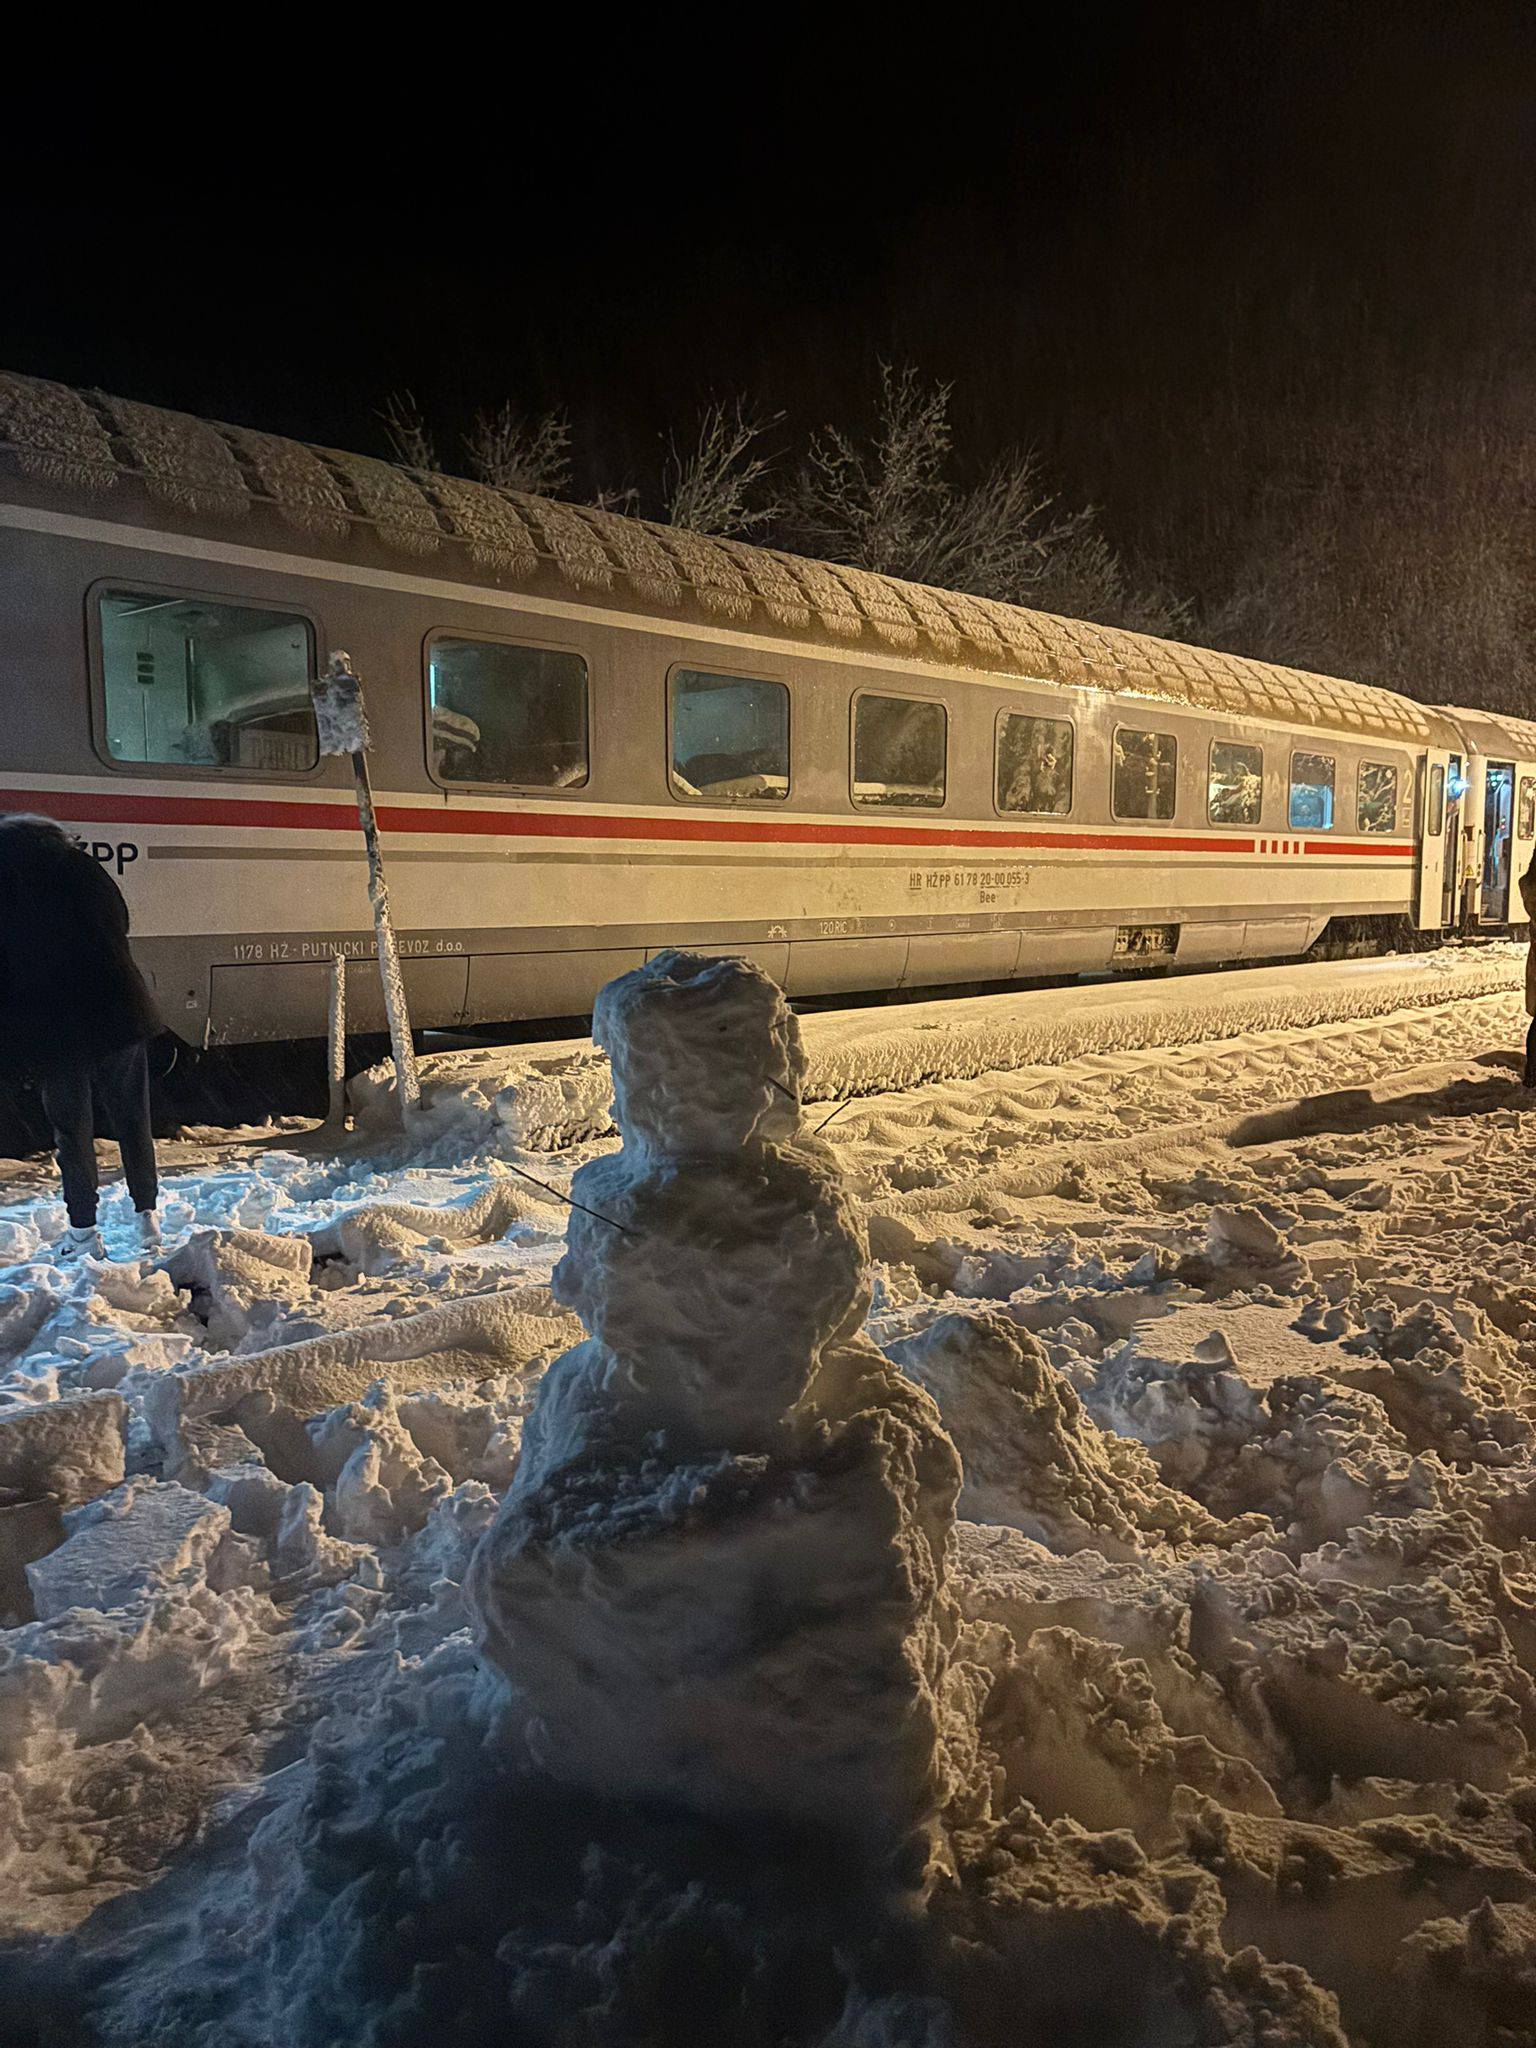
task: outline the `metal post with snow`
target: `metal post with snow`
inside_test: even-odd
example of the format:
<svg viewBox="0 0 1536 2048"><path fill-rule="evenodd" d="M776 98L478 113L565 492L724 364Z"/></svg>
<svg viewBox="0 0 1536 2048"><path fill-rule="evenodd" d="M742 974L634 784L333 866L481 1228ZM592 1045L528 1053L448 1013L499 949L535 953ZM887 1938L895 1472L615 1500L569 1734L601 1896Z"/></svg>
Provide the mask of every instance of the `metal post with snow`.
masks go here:
<svg viewBox="0 0 1536 2048"><path fill-rule="evenodd" d="M345 1133L347 1123L345 1089L346 964L343 952L338 948L333 952L328 1011L328 1043L327 1047L328 1103L325 1129L339 1136Z"/></svg>
<svg viewBox="0 0 1536 2048"><path fill-rule="evenodd" d="M345 650L331 650L325 675L310 684L322 754L350 757L368 862L370 899L374 916L376 948L403 1120L419 1107L419 1086L397 942L393 925L367 761L368 729L360 681Z"/></svg>

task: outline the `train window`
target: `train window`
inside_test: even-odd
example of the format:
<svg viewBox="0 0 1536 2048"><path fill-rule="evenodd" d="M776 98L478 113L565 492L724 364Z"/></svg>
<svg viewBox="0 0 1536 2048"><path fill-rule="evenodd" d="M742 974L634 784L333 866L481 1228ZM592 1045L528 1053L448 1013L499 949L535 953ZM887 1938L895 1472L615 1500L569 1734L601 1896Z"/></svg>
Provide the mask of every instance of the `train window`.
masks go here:
<svg viewBox="0 0 1536 2048"><path fill-rule="evenodd" d="M852 793L855 803L879 806L941 806L946 798L947 712L942 702L863 693L854 702Z"/></svg>
<svg viewBox="0 0 1536 2048"><path fill-rule="evenodd" d="M999 718L996 745L996 807L1001 812L1017 812L1040 815L1067 815L1073 806L1074 728L1070 721L1004 711Z"/></svg>
<svg viewBox="0 0 1536 2048"><path fill-rule="evenodd" d="M1213 742L1211 746L1208 785L1208 819L1214 825L1256 825L1261 821L1263 786L1263 752L1260 747L1244 743Z"/></svg>
<svg viewBox="0 0 1536 2048"><path fill-rule="evenodd" d="M311 627L303 617L195 596L113 589L98 593L98 606L107 753L116 761L295 773L313 768L319 758L317 730L308 688L314 665Z"/></svg>
<svg viewBox="0 0 1536 2048"><path fill-rule="evenodd" d="M1308 752L1292 753L1288 814L1290 829L1307 830L1328 830L1334 825L1334 799L1336 763L1334 757Z"/></svg>
<svg viewBox="0 0 1536 2048"><path fill-rule="evenodd" d="M1527 841L1536 836L1536 776L1525 775L1519 779L1518 837Z"/></svg>
<svg viewBox="0 0 1536 2048"><path fill-rule="evenodd" d="M1430 837L1438 837L1445 827L1446 770L1442 764L1433 764L1430 774L1428 833Z"/></svg>
<svg viewBox="0 0 1536 2048"><path fill-rule="evenodd" d="M1178 741L1171 735L1155 731L1118 727L1114 736L1112 789L1112 813L1118 819L1171 820L1176 813Z"/></svg>
<svg viewBox="0 0 1536 2048"><path fill-rule="evenodd" d="M566 650L436 634L427 648L431 761L437 778L446 783L564 789L579 786L588 780L587 669L582 656Z"/></svg>
<svg viewBox="0 0 1536 2048"><path fill-rule="evenodd" d="M1368 761L1360 763L1357 799L1357 829L1363 833L1389 833L1396 830L1398 798L1398 769L1393 765Z"/></svg>
<svg viewBox="0 0 1536 2048"><path fill-rule="evenodd" d="M671 692L671 781L676 794L715 801L776 801L788 796L790 773L788 687L778 682L683 670L673 673Z"/></svg>

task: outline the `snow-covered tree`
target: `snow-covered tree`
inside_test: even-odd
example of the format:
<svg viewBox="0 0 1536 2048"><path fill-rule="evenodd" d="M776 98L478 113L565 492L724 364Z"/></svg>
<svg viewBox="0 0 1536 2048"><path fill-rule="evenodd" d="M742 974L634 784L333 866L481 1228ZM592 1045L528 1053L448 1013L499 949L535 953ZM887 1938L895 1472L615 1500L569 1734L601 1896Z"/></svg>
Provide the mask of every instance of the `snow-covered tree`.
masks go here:
<svg viewBox="0 0 1536 2048"><path fill-rule="evenodd" d="M413 393L408 389L389 394L379 415L384 425L389 448L394 460L409 467L431 471L439 469L436 440Z"/></svg>
<svg viewBox="0 0 1536 2048"><path fill-rule="evenodd" d="M952 385L925 379L914 366L882 364L872 422L861 432L832 424L813 434L792 485L782 492L772 487L779 458L766 443L785 415L764 413L742 394L709 402L685 445L672 438L660 478L649 489L605 484L578 495L574 482L569 418L562 409L528 416L509 401L478 413L464 444L469 473L496 487L570 498L633 516L656 506L670 524L718 537L741 538L942 587L1158 633L1178 634L1186 627L1183 607L1157 586L1140 587L1100 528L1095 507L1067 505L1050 486L1034 450L1007 450L970 482L961 481L950 420ZM414 467L438 468L437 440L409 391L391 397L382 415L394 456Z"/></svg>
<svg viewBox="0 0 1536 2048"><path fill-rule="evenodd" d="M783 501L763 491L764 480L774 465L774 456L760 452L763 437L782 422L784 414L759 415L740 394L733 401L713 400L702 413L693 442L682 452L672 440L662 485L667 523L717 537L740 538L772 528L784 513Z"/></svg>
<svg viewBox="0 0 1536 2048"><path fill-rule="evenodd" d="M498 406L477 412L470 433L462 439L468 473L491 486L550 496L568 495L571 483L570 428L564 411L552 410L530 419L507 400ZM438 437L410 389L389 394L380 413L392 458L406 466L435 472L443 468Z"/></svg>
<svg viewBox="0 0 1536 2048"><path fill-rule="evenodd" d="M508 400L497 407L478 412L465 444L471 471L480 481L499 488L552 497L568 496L571 488L570 425L565 411L556 408L534 417L526 416Z"/></svg>
<svg viewBox="0 0 1536 2048"><path fill-rule="evenodd" d="M1154 579L1133 580L1123 560L1091 520L1081 529L1065 538L1050 554L1024 602L1035 608L1064 616L1086 618L1165 638L1181 639L1190 635L1191 607Z"/></svg>
<svg viewBox="0 0 1536 2048"><path fill-rule="evenodd" d="M944 478L953 447L948 418L950 385L923 386L911 365L896 369L883 362L874 434L860 437L831 424L811 437L808 454L798 474L787 522L802 552L922 582L932 580L929 572L941 551L953 495Z"/></svg>
<svg viewBox="0 0 1536 2048"><path fill-rule="evenodd" d="M914 366L882 364L873 431L861 436L831 425L812 437L785 519L785 544L816 556L937 586L1155 631L1175 629L1182 618L1178 607L1162 594L1136 592L1118 555L1099 532L1094 507L1065 507L1048 487L1038 456L1031 450L1009 450L968 487L953 480L952 385L926 382Z"/></svg>
<svg viewBox="0 0 1536 2048"><path fill-rule="evenodd" d="M1361 677L1433 703L1475 704L1525 716L1536 714L1536 585L1530 567L1536 531L1536 403L1518 375L1418 384L1379 373L1380 387L1332 405L1306 391L1253 435L1268 485L1255 504L1233 504L1228 559L1215 564L1200 628L1210 644L1305 668ZM1231 492L1225 479L1213 479L1212 491Z"/></svg>

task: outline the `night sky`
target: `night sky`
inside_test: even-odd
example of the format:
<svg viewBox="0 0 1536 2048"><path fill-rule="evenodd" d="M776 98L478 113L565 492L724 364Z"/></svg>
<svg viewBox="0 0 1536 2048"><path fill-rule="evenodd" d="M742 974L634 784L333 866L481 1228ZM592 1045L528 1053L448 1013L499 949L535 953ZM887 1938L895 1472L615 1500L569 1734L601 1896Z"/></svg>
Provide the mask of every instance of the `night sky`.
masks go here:
<svg viewBox="0 0 1536 2048"><path fill-rule="evenodd" d="M1536 27L1528 6L1230 3L1219 6L1078 7L1067 19L1022 11L1000 41L955 14L904 34L872 15L840 46L825 21L794 15L716 17L711 49L678 17L646 23L628 46L609 45L595 15L564 50L543 54L511 34L451 57L395 46L381 99L364 77L342 102L359 116L327 132L325 66L299 70L307 106L281 110L296 75L268 59L266 87L238 94L228 76L77 84L67 127L40 110L34 135L11 123L0 364L324 441L383 450L376 410L390 389L408 385L451 434L485 400L571 408L583 483L653 474L666 428L684 430L703 398L743 387L802 426L857 413L879 355L907 357L956 383L956 427L977 458L1012 440L1040 443L1068 490L1133 526L1150 425L1196 414L1223 379L1348 381L1382 355L1453 376L1464 353L1529 346L1536 225ZM764 48L760 66L729 53L738 33Z"/></svg>

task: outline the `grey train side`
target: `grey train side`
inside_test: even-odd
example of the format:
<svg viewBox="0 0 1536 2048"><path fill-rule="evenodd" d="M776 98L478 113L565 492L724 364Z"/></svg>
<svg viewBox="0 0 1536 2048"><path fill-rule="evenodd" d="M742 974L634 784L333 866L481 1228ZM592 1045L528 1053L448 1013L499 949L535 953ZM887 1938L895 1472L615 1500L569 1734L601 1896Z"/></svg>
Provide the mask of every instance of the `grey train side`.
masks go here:
<svg viewBox="0 0 1536 2048"><path fill-rule="evenodd" d="M973 601L475 487L12 377L0 380L0 620L8 706L0 752L0 804L60 815L119 870L135 914L136 946L170 1019L193 1041L234 1043L320 1032L332 949L348 953L351 1028L381 1026L346 763L314 760L287 699L257 745L210 744L204 760L152 753L164 685L106 675L105 627L161 606L193 618L240 606L280 621L308 667L345 647L367 685L372 754L415 1023L443 1028L585 1012L603 982L666 944L750 954L797 995L1058 976L1163 958L1173 964L1274 958L1303 952L1333 919L1421 929L1509 919L1508 873L1536 848L1536 729L1423 707L1386 693ZM579 659L585 665L581 759L534 787L446 772L454 715L430 707L431 650L462 641ZM694 787L673 756L675 697L702 685L784 686L788 753L773 769ZM860 699L944 707L942 788L852 781ZM998 789L999 736L1018 717L1072 727L1069 801L1022 812ZM1212 821L1217 765L1262 748L1262 810ZM1147 807L1117 817L1113 767L1153 734L1164 778ZM1296 819L1296 759L1331 762L1326 818ZM1495 855L1487 907L1461 884ZM143 715L143 743L109 722Z"/></svg>

